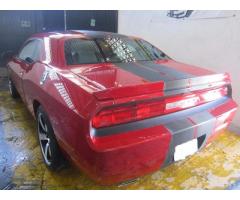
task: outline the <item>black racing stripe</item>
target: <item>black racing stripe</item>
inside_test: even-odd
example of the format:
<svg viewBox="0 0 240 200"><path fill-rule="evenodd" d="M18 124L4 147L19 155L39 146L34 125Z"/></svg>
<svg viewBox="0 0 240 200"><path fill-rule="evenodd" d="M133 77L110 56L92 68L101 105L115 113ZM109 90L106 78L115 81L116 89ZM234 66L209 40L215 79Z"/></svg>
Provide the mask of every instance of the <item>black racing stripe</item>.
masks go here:
<svg viewBox="0 0 240 200"><path fill-rule="evenodd" d="M163 80L159 75L159 74L154 71L150 69L144 68L140 66L139 67L136 63L130 62L132 63L120 63L114 64L118 67L122 69L132 73L145 79L149 81L154 81L152 82Z"/></svg>
<svg viewBox="0 0 240 200"><path fill-rule="evenodd" d="M195 76L186 72L183 72L178 70L164 65L158 64L152 61L143 61L138 63L144 67L148 67L153 70L154 70L159 73L164 75L165 76L169 77L170 79L175 80L191 78L195 77Z"/></svg>
<svg viewBox="0 0 240 200"><path fill-rule="evenodd" d="M118 67L122 69L130 72L147 80L150 81L154 82L164 80L162 81L167 81L179 79L184 79L191 78L194 76L193 75L182 72L180 72L177 70L170 67L164 66L165 65L155 64L155 63L151 61L146 61L148 62L141 62L133 63L135 62L127 63L120 63L114 64Z"/></svg>

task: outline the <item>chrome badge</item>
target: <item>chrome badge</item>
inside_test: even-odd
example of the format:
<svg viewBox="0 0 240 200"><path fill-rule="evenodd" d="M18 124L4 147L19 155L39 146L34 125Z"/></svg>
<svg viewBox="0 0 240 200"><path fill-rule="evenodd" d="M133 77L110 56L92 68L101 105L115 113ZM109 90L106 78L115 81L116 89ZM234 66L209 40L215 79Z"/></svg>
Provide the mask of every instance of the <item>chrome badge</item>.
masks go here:
<svg viewBox="0 0 240 200"><path fill-rule="evenodd" d="M48 77L49 71L45 70L42 75L40 81L40 85L43 85L47 78Z"/></svg>

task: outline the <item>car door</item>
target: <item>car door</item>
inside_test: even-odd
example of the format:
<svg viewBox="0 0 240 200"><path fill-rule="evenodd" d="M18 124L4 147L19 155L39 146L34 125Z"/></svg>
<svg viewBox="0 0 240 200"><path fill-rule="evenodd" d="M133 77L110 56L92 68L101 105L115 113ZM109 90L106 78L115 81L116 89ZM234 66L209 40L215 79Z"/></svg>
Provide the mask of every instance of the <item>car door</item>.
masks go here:
<svg viewBox="0 0 240 200"><path fill-rule="evenodd" d="M24 69L24 71L22 77L22 88L24 95L24 100L26 104L30 111L31 111L32 107L33 99L37 92L38 96L40 93L38 85L40 84L40 80L45 69L45 64L42 62L45 56L44 46L43 41L42 39L35 39L33 43L32 42L34 49L33 53L30 58L27 59L27 64Z"/></svg>
<svg viewBox="0 0 240 200"><path fill-rule="evenodd" d="M35 39L27 41L20 51L18 55L13 58L12 62L9 63L10 75L13 82L18 92L23 100L24 102L25 100L22 80L23 78L25 72L26 74L27 69L32 65L36 56L36 51L37 51L36 47L39 42L38 40L33 40Z"/></svg>

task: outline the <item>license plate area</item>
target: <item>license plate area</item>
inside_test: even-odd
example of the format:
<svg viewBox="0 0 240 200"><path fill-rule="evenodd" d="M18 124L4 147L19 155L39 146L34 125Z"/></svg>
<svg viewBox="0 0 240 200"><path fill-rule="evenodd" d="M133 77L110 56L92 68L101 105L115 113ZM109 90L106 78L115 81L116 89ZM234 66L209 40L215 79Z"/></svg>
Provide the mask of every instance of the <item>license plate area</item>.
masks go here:
<svg viewBox="0 0 240 200"><path fill-rule="evenodd" d="M191 140L185 143L178 145L175 147L174 160L175 161L183 160L184 159L188 156L193 154L198 151L198 140L196 139L192 139L194 140Z"/></svg>

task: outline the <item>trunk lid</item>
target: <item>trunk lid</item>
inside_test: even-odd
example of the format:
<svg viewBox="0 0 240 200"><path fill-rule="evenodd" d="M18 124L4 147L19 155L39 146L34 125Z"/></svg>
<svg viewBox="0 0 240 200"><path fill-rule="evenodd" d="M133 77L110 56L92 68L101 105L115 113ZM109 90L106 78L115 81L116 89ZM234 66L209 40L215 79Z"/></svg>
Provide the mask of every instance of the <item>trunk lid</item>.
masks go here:
<svg viewBox="0 0 240 200"><path fill-rule="evenodd" d="M205 69L189 65L176 62L172 60L160 60L158 61L145 61L133 63L109 63L90 65L83 65L71 68L70 70L75 74L89 83L94 87L93 93L98 100L117 99L127 97L158 93L163 96L173 95L183 93L212 88L219 86L225 85L230 83L229 74L217 74Z"/></svg>
<svg viewBox="0 0 240 200"><path fill-rule="evenodd" d="M117 88L113 88L96 92L94 92L94 95L100 100L111 99L109 98L115 99L134 96L150 94L156 93L160 93L163 96L167 96L181 94L188 93L200 90L208 90L212 88L215 88L230 84L229 75L227 74L216 74L212 75L204 76L192 78L179 80L165 82L161 81L153 83L148 83L148 84L132 86Z"/></svg>

